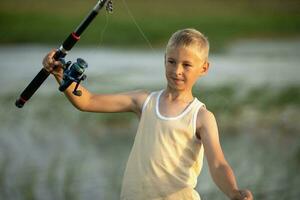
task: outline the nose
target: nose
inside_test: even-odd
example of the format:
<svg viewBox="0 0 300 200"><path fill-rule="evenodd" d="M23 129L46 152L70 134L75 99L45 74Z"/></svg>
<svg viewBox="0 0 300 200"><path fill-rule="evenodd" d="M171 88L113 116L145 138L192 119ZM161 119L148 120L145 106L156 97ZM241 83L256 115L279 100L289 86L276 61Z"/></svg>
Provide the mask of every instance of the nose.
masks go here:
<svg viewBox="0 0 300 200"><path fill-rule="evenodd" d="M174 73L177 75L182 75L183 73L183 69L182 65L178 64L175 66Z"/></svg>

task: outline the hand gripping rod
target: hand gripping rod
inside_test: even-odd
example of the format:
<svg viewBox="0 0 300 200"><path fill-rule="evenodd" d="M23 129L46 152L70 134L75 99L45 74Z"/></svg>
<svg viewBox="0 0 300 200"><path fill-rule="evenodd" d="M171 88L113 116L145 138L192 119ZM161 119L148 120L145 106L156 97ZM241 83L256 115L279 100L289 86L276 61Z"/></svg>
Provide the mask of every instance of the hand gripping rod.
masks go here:
<svg viewBox="0 0 300 200"><path fill-rule="evenodd" d="M96 4L95 6L86 17L75 30L75 31L70 34L65 40L62 45L58 48L53 58L56 60L63 58L67 55L68 51L71 50L80 38L81 35L88 26L97 15L103 6L106 4L106 10L110 12L112 11L112 4L111 0L99 0ZM27 101L28 101L41 85L48 77L50 74L46 69L42 68L21 94L19 98L19 99L16 100L15 104L18 108L22 108Z"/></svg>

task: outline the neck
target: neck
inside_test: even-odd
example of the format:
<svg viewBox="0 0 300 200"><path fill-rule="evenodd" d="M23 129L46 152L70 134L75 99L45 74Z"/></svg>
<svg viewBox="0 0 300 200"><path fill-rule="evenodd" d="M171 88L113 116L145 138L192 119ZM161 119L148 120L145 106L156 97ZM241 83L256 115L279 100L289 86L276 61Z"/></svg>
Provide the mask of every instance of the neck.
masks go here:
<svg viewBox="0 0 300 200"><path fill-rule="evenodd" d="M191 90L185 91L187 90L182 91L176 90L169 88L167 88L163 93L164 98L165 98L171 101L180 101L188 103L192 101L193 101L194 98Z"/></svg>

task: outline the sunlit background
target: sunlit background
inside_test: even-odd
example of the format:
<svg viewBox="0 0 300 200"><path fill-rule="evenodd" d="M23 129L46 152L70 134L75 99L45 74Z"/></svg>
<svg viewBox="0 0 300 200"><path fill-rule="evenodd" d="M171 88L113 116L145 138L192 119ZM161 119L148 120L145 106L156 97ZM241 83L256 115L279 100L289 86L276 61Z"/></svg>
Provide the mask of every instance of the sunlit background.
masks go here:
<svg viewBox="0 0 300 200"><path fill-rule="evenodd" d="M278 0L242 0L238 1L206 0L165 0L161 1L115 0L113 14L102 11L66 58L73 61L80 56L89 63L87 79L83 84L93 92L117 92L137 89L158 90L165 86L163 65L164 47L171 33L182 28L192 27L201 31L209 38L211 45L210 61L211 65L209 74L198 82L194 89L195 94L216 116L218 122L222 146L226 157L233 169L240 187L251 189L256 200L298 200L300 195L300 42L300 2L295 0L286 1ZM133 142L138 121L133 114L106 114L82 113L75 109L58 90L55 80L51 77L47 80L27 104L20 110L13 104L23 90L41 68L42 57L52 48L57 48L69 33L73 31L97 1L92 0L0 0L0 7L0 104L0 200L29 200L33 199L46 200L88 200L92 199L111 200L119 199L122 177L131 146ZM204 167L198 181L197 190L204 200L221 200L226 198L212 181L205 161Z"/></svg>

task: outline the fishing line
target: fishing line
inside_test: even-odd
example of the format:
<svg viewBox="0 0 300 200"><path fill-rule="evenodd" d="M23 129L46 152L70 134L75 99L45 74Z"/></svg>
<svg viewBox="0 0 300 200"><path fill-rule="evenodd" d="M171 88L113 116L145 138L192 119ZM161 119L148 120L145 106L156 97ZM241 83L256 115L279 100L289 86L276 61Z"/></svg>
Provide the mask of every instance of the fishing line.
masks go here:
<svg viewBox="0 0 300 200"><path fill-rule="evenodd" d="M104 35L108 27L109 21L109 13L106 12L105 15L106 18L104 26L101 31L100 36L100 42L98 44L101 46L103 42Z"/></svg>
<svg viewBox="0 0 300 200"><path fill-rule="evenodd" d="M129 16L130 16L135 25L139 31L143 38L147 43L151 50L154 51L154 49L149 40L142 29L137 22L137 21L133 15L126 1L127 0L122 0L123 3Z"/></svg>

